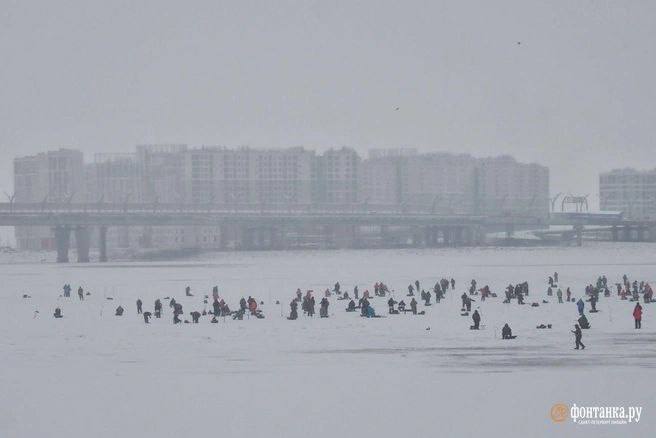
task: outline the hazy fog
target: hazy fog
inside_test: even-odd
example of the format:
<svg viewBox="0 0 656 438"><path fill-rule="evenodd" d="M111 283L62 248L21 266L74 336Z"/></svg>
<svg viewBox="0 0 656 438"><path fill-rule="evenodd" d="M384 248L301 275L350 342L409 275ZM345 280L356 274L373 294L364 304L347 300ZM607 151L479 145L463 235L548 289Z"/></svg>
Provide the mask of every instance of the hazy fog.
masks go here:
<svg viewBox="0 0 656 438"><path fill-rule="evenodd" d="M11 157L63 146L75 147L87 152L132 150L135 144L167 142L275 147L302 145L321 148L348 145L365 152L372 147L412 146L422 150L465 151L476 155L513 154L520 160L541 162L551 168L552 192L567 191L590 193L595 205L597 171L622 166L654 167L656 79L656 3L647 1L515 2L357 2L209 1L205 2L125 1L33 2L1 0L0 5L0 189L12 190Z"/></svg>

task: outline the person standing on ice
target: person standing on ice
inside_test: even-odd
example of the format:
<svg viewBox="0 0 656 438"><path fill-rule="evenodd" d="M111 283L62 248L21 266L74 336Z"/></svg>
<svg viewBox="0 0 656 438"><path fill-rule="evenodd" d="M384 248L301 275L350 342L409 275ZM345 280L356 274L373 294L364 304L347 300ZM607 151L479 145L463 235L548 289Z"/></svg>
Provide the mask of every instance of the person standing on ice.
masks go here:
<svg viewBox="0 0 656 438"><path fill-rule="evenodd" d="M321 300L320 305L320 317L323 318L328 318L328 309L329 303L328 299L325 297Z"/></svg>
<svg viewBox="0 0 656 438"><path fill-rule="evenodd" d="M571 300L571 291L569 287L568 287L566 291L566 298L567 302L570 302Z"/></svg>
<svg viewBox="0 0 656 438"><path fill-rule="evenodd" d="M557 292L558 303L563 303L563 298L562 300L563 293L561 288L559 288L558 287Z"/></svg>
<svg viewBox="0 0 656 438"><path fill-rule="evenodd" d="M472 316L473 321L474 325L473 324L472 329L477 330L479 330L480 326L480 322L481 318L479 313L478 310L475 310Z"/></svg>
<svg viewBox="0 0 656 438"><path fill-rule="evenodd" d="M640 304L636 302L636 305L633 311L633 315L635 323L635 329L641 329L642 308Z"/></svg>
<svg viewBox="0 0 656 438"><path fill-rule="evenodd" d="M290 314L288 318L288 320L295 320L298 318L298 314L297 310L298 304L296 300L292 300L290 304Z"/></svg>
<svg viewBox="0 0 656 438"><path fill-rule="evenodd" d="M420 289L420 284L419 280L416 280L414 284L415 284L415 288L418 292Z"/></svg>
<svg viewBox="0 0 656 438"><path fill-rule="evenodd" d="M407 296L414 296L414 289L412 284L411 283L408 287L408 292Z"/></svg>
<svg viewBox="0 0 656 438"><path fill-rule="evenodd" d="M155 316L156 318L160 318L161 317L162 305L161 300L157 298L154 304Z"/></svg>
<svg viewBox="0 0 656 438"><path fill-rule="evenodd" d="M581 342L582 336L582 332L580 326L577 324L575 324L575 330L571 332L575 335L575 349L579 349L580 346L582 348L580 349L585 349L585 345Z"/></svg>
<svg viewBox="0 0 656 438"><path fill-rule="evenodd" d="M452 279L451 277L450 282L452 291L453 290L455 289L455 285L456 283L453 277Z"/></svg>
<svg viewBox="0 0 656 438"><path fill-rule="evenodd" d="M84 300L84 292L82 287L80 286L78 289L78 295L80 300Z"/></svg>
<svg viewBox="0 0 656 438"><path fill-rule="evenodd" d="M417 302L415 298L413 297L410 303L411 310L414 315L418 314L417 313Z"/></svg>
<svg viewBox="0 0 656 438"><path fill-rule="evenodd" d="M137 299L136 303L137 309L137 314L142 314L142 303L141 299Z"/></svg>
<svg viewBox="0 0 656 438"><path fill-rule="evenodd" d="M583 300L580 297L576 304L577 305L578 313L582 316L584 312L584 307L585 305Z"/></svg>

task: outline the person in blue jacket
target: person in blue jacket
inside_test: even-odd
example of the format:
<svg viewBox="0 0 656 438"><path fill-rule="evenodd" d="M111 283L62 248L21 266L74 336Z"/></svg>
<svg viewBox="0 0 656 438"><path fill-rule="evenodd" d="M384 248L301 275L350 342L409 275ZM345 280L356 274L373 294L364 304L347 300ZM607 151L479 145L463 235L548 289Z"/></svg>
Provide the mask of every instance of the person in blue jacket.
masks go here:
<svg viewBox="0 0 656 438"><path fill-rule="evenodd" d="M585 306L584 302L580 297L576 304L578 309L579 315L583 315L584 310L584 306Z"/></svg>

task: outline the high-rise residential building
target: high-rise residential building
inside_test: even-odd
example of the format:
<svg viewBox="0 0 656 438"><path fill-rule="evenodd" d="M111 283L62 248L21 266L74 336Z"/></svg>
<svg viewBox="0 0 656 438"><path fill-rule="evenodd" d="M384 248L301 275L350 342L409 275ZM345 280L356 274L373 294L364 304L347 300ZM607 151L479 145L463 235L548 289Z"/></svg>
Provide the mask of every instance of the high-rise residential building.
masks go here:
<svg viewBox="0 0 656 438"><path fill-rule="evenodd" d="M15 202L20 203L27 203L50 202L54 203L71 202L82 202L85 194L83 155L80 151L62 148L58 150L41 153L31 156L21 157L14 159L14 180ZM16 227L15 234L17 245L20 249L40 250L54 248L54 242L51 230L46 227Z"/></svg>
<svg viewBox="0 0 656 438"><path fill-rule="evenodd" d="M448 214L467 214L473 211L475 189L474 182L477 160L468 154L429 153L408 157L401 176L402 194L403 201L407 208L416 209L429 209L433 212Z"/></svg>
<svg viewBox="0 0 656 438"><path fill-rule="evenodd" d="M599 189L600 209L607 211L622 211L625 217L633 219L656 219L656 169L642 171L629 168L625 169L617 169L607 172L601 173L599 177Z"/></svg>
<svg viewBox="0 0 656 438"><path fill-rule="evenodd" d="M317 157L315 164L315 174L314 178L315 182L314 199L316 203L342 205L354 204L359 202L358 195L359 190L358 185L361 160L355 149L344 147L340 149L330 149Z"/></svg>
<svg viewBox="0 0 656 438"><path fill-rule="evenodd" d="M513 158L508 156L481 159L476 176L476 211L485 214L506 214L527 215L545 218L549 212L549 173L546 167L536 164L527 164L519 163Z"/></svg>
<svg viewBox="0 0 656 438"><path fill-rule="evenodd" d="M150 203L184 204L186 202L184 184L184 154L187 150L187 145L169 144L161 145L139 145L136 149L140 175L142 180L141 185L141 196L143 202Z"/></svg>

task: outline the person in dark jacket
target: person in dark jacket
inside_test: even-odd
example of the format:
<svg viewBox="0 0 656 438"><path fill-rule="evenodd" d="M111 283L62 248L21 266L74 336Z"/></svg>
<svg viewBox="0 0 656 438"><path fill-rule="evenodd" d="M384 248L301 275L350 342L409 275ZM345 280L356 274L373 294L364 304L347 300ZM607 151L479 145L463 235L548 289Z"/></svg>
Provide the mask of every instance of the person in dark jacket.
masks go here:
<svg viewBox="0 0 656 438"><path fill-rule="evenodd" d="M407 296L414 296L414 289L412 284L411 283L408 287L408 292Z"/></svg>
<svg viewBox="0 0 656 438"><path fill-rule="evenodd" d="M575 335L575 349L585 349L585 345L581 342L582 336L582 332L580 326L577 324L575 324L575 330L571 332Z"/></svg>
<svg viewBox="0 0 656 438"><path fill-rule="evenodd" d="M194 295L191 293L191 289L190 286L187 286L185 289L185 295L189 297Z"/></svg>
<svg viewBox="0 0 656 438"><path fill-rule="evenodd" d="M298 304L297 300L292 300L290 304L290 314L288 318L288 320L296 320L298 317L298 311L297 313Z"/></svg>
<svg viewBox="0 0 656 438"><path fill-rule="evenodd" d="M124 309L120 305L116 308L115 315L116 316L122 316L124 312Z"/></svg>
<svg viewBox="0 0 656 438"><path fill-rule="evenodd" d="M347 306L346 311L349 312L354 312L356 309L355 301L354 300L350 300L348 305Z"/></svg>
<svg viewBox="0 0 656 438"><path fill-rule="evenodd" d="M194 323L198 323L199 321L200 316L201 316L200 312L196 311L192 311L194 312L190 312L190 314L192 318L192 322Z"/></svg>
<svg viewBox="0 0 656 438"><path fill-rule="evenodd" d="M512 331L508 324L507 323L503 326L502 331L502 339L513 339L512 332Z"/></svg>
<svg viewBox="0 0 656 438"><path fill-rule="evenodd" d="M157 299L154 304L155 317L157 318L161 318L162 304L160 299Z"/></svg>
<svg viewBox="0 0 656 438"><path fill-rule="evenodd" d="M579 315L581 315L582 317L584 310L584 306L585 306L584 302L580 297L579 299L576 303Z"/></svg>
<svg viewBox="0 0 656 438"><path fill-rule="evenodd" d="M137 310L137 314L142 314L142 303L141 299L138 299L136 302Z"/></svg>
<svg viewBox="0 0 656 438"><path fill-rule="evenodd" d="M325 297L321 299L320 306L320 317L323 318L327 318L328 316L328 309L329 303L328 299Z"/></svg>
<svg viewBox="0 0 656 438"><path fill-rule="evenodd" d="M308 316L313 317L313 316L315 313L315 300L314 296L311 296L308 300L308 306L307 310Z"/></svg>
<svg viewBox="0 0 656 438"><path fill-rule="evenodd" d="M217 317L221 315L221 307L220 303L218 299L214 299L213 304L212 302L213 312L214 316L218 316Z"/></svg>
<svg viewBox="0 0 656 438"><path fill-rule="evenodd" d="M417 302L414 297L413 297L410 303L411 310L414 315L418 314L417 313Z"/></svg>
<svg viewBox="0 0 656 438"><path fill-rule="evenodd" d="M391 296L389 300L388 299L388 304L389 314L395 314L399 312L395 310L395 304L397 303Z"/></svg>
<svg viewBox="0 0 656 438"><path fill-rule="evenodd" d="M481 318L479 313L478 310L475 310L472 316L473 321L474 325L473 324L472 329L477 330L479 330L480 326L480 322Z"/></svg>
<svg viewBox="0 0 656 438"><path fill-rule="evenodd" d="M80 286L78 289L78 295L80 300L84 300L84 292L82 287Z"/></svg>
<svg viewBox="0 0 656 438"><path fill-rule="evenodd" d="M63 318L63 316L61 308L59 308L59 307L55 309L54 314L53 313L54 318Z"/></svg>
<svg viewBox="0 0 656 438"><path fill-rule="evenodd" d="M143 315L144 321L147 325L148 324L152 314L150 313L152 312L144 312Z"/></svg>

